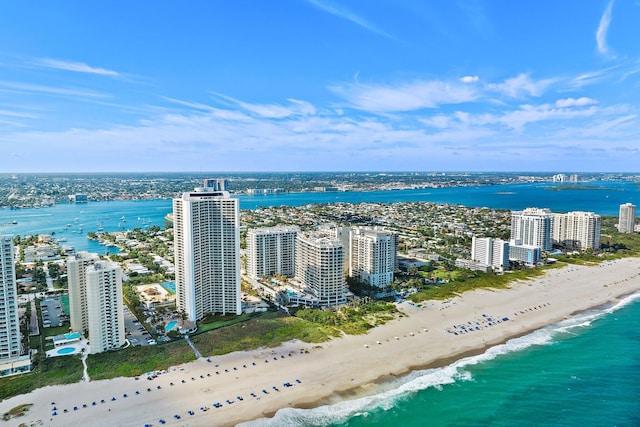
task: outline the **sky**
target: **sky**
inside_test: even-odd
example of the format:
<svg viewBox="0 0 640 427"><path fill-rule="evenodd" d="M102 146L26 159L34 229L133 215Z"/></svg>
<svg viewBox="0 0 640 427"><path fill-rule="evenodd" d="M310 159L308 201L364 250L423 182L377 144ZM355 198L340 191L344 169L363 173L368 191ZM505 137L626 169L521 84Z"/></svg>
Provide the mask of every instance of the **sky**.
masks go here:
<svg viewBox="0 0 640 427"><path fill-rule="evenodd" d="M50 172L273 171L468 171L639 172L640 159L640 0L447 0L225 0L55 1L36 0L0 2L0 173Z"/></svg>

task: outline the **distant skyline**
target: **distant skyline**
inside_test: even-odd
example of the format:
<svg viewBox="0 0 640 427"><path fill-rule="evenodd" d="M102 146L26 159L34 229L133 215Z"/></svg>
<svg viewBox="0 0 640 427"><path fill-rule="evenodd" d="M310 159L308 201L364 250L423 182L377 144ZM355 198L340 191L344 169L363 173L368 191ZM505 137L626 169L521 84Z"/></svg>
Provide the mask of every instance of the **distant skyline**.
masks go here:
<svg viewBox="0 0 640 427"><path fill-rule="evenodd" d="M640 161L640 29L640 0L514 2L506 0L425 1L421 0L340 1L330 0L139 2L109 2L7 2L0 5L0 168L3 173L121 171L464 171L637 172Z"/></svg>

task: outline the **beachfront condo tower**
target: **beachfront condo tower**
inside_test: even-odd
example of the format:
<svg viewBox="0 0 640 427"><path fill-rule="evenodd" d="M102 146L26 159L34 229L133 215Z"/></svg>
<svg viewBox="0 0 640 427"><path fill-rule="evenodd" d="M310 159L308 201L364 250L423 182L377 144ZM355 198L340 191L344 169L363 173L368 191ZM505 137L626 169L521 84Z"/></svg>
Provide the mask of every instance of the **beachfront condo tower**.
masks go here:
<svg viewBox="0 0 640 427"><path fill-rule="evenodd" d="M29 355L21 356L22 351L19 319L18 312L17 289L14 260L13 242L11 237L0 235L0 377L11 375L22 372L26 372L30 370L30 364Z"/></svg>
<svg viewBox="0 0 640 427"><path fill-rule="evenodd" d="M349 240L349 275L362 281L370 285L382 288L387 286L393 282L396 263L398 235L395 233L376 228L361 228L359 227L350 229Z"/></svg>
<svg viewBox="0 0 640 427"><path fill-rule="evenodd" d="M618 228L619 232L624 233L634 233L635 228L636 206L630 203L626 203L619 206L619 217Z"/></svg>
<svg viewBox="0 0 640 427"><path fill-rule="evenodd" d="M315 232L317 233L298 233L296 240L296 264L295 277L303 286L306 292L313 295L313 304L321 307L345 304L347 291L344 267L344 248L341 242L329 234Z"/></svg>
<svg viewBox="0 0 640 427"><path fill-rule="evenodd" d="M122 272L120 267L117 263L101 261L97 253L80 252L67 258L67 265L71 329L84 334L88 337L90 344L90 353L97 353L120 348L125 344L124 313L124 305L122 291Z"/></svg>
<svg viewBox="0 0 640 427"><path fill-rule="evenodd" d="M88 317L88 336L90 343L90 353L98 353L119 348L125 345L125 332L122 287L122 274L120 266L116 263L104 261L98 261L86 269L86 301Z"/></svg>
<svg viewBox="0 0 640 427"><path fill-rule="evenodd" d="M552 228L552 239L553 243L560 245L567 249L580 250L584 250L591 249L596 250L600 248L601 226L601 216L591 212L585 212L576 211L560 214L554 214Z"/></svg>
<svg viewBox="0 0 640 427"><path fill-rule="evenodd" d="M186 192L179 198L173 199L174 243L176 282L176 300L177 310L186 313L187 319L196 322L213 313L241 315L240 264L240 247L239 200L231 197L227 191L220 191L210 187L202 187L190 192Z"/></svg>
<svg viewBox="0 0 640 427"><path fill-rule="evenodd" d="M86 270L100 259L98 254L85 252L79 252L74 255L68 256L67 261L68 287L71 329L76 332L80 332L87 335L89 331L89 324L86 291L87 293Z"/></svg>
<svg viewBox="0 0 640 427"><path fill-rule="evenodd" d="M253 228L248 231L246 239L247 245L247 274L252 278L258 280L264 277L271 277L277 274L290 277L294 275L295 271L295 243L297 234L300 229L296 226L278 226L274 227Z"/></svg>
<svg viewBox="0 0 640 427"><path fill-rule="evenodd" d="M538 247L545 251L550 251L552 247L551 233L552 229L552 221L553 215L549 209L527 208L522 211L512 211L511 216L511 240L519 241L521 245Z"/></svg>
<svg viewBox="0 0 640 427"><path fill-rule="evenodd" d="M487 237L482 238L473 236L472 241L472 247L471 260L483 266L491 267L495 270L501 271L509 269L509 242L498 239Z"/></svg>

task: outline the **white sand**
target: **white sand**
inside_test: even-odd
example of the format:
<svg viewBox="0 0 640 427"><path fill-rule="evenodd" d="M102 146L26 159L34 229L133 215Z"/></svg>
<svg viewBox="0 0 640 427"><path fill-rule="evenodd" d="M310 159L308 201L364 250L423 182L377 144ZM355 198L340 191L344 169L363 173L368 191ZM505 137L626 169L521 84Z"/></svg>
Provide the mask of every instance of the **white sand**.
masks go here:
<svg viewBox="0 0 640 427"><path fill-rule="evenodd" d="M317 346L294 342L278 348L235 353L196 361L171 369L154 380L125 378L42 388L31 393L0 402L0 415L21 404L34 404L27 416L10 421L16 424L63 426L75 425L114 426L159 425L159 419L164 419L168 425L210 426L227 425L271 415L283 407L312 407L336 398L337 393L356 389L363 393L369 385L390 375L401 375L414 369L447 364L454 358L471 353L481 353L483 349L558 321L576 312L602 305L624 295L640 290L640 258L630 258L591 267L573 266L550 270L541 278L515 284L508 290L481 290L467 293L448 302L430 302L423 310L404 302L398 307L407 316L374 329L364 336L349 336ZM479 326L481 330L455 335L461 324ZM490 316L492 320L510 318L488 326ZM214 402L221 402L222 408L211 407ZM57 415L52 415L53 406L57 407ZM283 387L284 382L290 382L292 387Z"/></svg>

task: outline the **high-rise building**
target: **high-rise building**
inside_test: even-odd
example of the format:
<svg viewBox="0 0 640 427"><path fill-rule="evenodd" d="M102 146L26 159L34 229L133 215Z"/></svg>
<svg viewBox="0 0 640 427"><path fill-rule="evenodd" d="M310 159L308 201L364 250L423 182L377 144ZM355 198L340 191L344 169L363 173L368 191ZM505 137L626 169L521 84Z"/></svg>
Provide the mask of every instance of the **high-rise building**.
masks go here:
<svg viewBox="0 0 640 427"><path fill-rule="evenodd" d="M125 333L121 273L121 268L117 263L102 261L98 261L85 269L86 281L86 301L88 317L88 330L90 345L90 353L98 353L122 347L125 343Z"/></svg>
<svg viewBox="0 0 640 427"><path fill-rule="evenodd" d="M342 243L334 237L327 234L315 233L298 233L296 240L296 265L295 278L305 287L305 291L316 297L315 304L319 306L333 306L345 303L347 290L344 266L344 249Z"/></svg>
<svg viewBox="0 0 640 427"><path fill-rule="evenodd" d="M509 268L509 243L500 239L495 239L488 237L480 238L473 235L472 242L472 249L471 260L485 266L490 266L498 270L504 270Z"/></svg>
<svg viewBox="0 0 640 427"><path fill-rule="evenodd" d="M567 179L567 175L561 173L559 174L553 175L552 179L554 183L564 183Z"/></svg>
<svg viewBox="0 0 640 427"><path fill-rule="evenodd" d="M9 375L15 373L11 366L11 362L20 358L21 352L21 339L18 312L17 293L13 249L13 242L11 237L0 235L0 376Z"/></svg>
<svg viewBox="0 0 640 427"><path fill-rule="evenodd" d="M398 234L379 229L373 228L352 228L350 232L349 247L349 275L369 284L370 285L380 287L386 287L393 281L396 263Z"/></svg>
<svg viewBox="0 0 640 427"><path fill-rule="evenodd" d="M228 179L224 178L207 178L203 180L204 188L209 188L214 190L212 191L228 191Z"/></svg>
<svg viewBox="0 0 640 427"><path fill-rule="evenodd" d="M516 240L520 241L522 245L539 247L544 251L548 251L552 249L552 242L551 238L552 222L553 215L549 209L527 208L522 211L512 211L511 230L511 240Z"/></svg>
<svg viewBox="0 0 640 427"><path fill-rule="evenodd" d="M618 230L622 233L634 233L635 228L636 206L630 203L626 203L621 205L620 204L619 215Z"/></svg>
<svg viewBox="0 0 640 427"><path fill-rule="evenodd" d="M277 226L275 227L256 228L248 230L246 239L247 245L247 274L256 280L262 277L270 277L276 274L287 276L293 276L295 273L295 243L297 234L300 229L296 226Z"/></svg>
<svg viewBox="0 0 640 427"><path fill-rule="evenodd" d="M74 255L68 256L67 262L68 286L71 330L85 334L89 334L89 322L87 300L87 278L86 273L87 269L100 259L97 253L79 252Z"/></svg>
<svg viewBox="0 0 640 427"><path fill-rule="evenodd" d="M218 191L212 188L198 188L192 192L183 193L182 197L173 199L174 245L176 280L176 301L177 309L185 312L189 320L197 322L210 313L233 314L241 314L240 266L239 207L239 200L231 197L227 191Z"/></svg>
<svg viewBox="0 0 640 427"><path fill-rule="evenodd" d="M576 211L562 214L554 214L552 226L552 237L553 243L563 245L565 248L581 250L592 249L597 250L600 246L601 224L601 216L591 212L586 212Z"/></svg>

